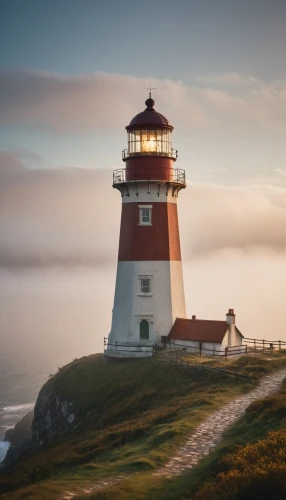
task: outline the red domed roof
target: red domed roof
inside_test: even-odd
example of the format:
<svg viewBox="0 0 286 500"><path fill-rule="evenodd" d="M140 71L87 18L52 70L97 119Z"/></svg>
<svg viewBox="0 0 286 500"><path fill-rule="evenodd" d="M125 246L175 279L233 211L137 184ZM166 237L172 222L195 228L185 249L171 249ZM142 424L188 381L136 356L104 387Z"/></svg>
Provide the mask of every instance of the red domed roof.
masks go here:
<svg viewBox="0 0 286 500"><path fill-rule="evenodd" d="M145 101L146 106L147 106L145 110L134 117L126 128L127 130L139 128L157 128L164 129L173 130L173 126L170 123L167 118L155 110L154 107L155 102L151 97Z"/></svg>

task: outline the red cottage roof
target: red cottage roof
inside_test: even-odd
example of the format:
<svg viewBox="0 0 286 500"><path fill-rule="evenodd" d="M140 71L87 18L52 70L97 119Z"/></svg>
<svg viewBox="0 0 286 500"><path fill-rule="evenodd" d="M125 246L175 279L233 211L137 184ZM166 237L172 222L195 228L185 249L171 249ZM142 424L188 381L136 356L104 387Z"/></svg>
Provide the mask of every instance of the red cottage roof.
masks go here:
<svg viewBox="0 0 286 500"><path fill-rule="evenodd" d="M189 319L177 318L169 334L169 339L184 340L221 343L225 335L228 330L228 325L226 321L203 320L195 319Z"/></svg>

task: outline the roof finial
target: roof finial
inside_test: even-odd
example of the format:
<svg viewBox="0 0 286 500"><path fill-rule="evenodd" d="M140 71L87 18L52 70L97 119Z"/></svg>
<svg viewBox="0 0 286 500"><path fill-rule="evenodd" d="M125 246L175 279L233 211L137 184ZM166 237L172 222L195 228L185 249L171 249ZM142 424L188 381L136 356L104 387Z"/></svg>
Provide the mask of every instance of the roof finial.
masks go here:
<svg viewBox="0 0 286 500"><path fill-rule="evenodd" d="M151 93L152 90L156 90L157 88L154 87L154 88L151 87L151 83L149 87L150 88L144 87L146 90L149 90L149 99L151 99L152 98Z"/></svg>

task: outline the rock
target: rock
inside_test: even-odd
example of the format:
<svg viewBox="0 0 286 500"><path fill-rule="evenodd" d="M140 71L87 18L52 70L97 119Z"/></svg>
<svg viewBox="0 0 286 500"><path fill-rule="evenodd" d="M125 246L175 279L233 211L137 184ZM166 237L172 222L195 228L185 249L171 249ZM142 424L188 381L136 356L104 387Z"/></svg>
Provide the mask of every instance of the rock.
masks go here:
<svg viewBox="0 0 286 500"><path fill-rule="evenodd" d="M13 429L6 432L5 439L10 441L12 445L9 449L4 460L0 465L0 469L5 469L11 466L15 463L24 455L28 452L32 451L42 446L52 438L62 435L75 421L77 412L74 403L67 401L62 401L59 396L53 393L47 393L45 385L40 392L36 403L34 411L27 414Z"/></svg>
<svg viewBox="0 0 286 500"><path fill-rule="evenodd" d="M73 424L76 418L76 409L74 403L67 401L62 401L58 395L52 394L48 395L48 397L40 392L35 408L34 421L33 419L32 430L37 436L39 441L47 442L52 438L63 434L69 426Z"/></svg>
<svg viewBox="0 0 286 500"><path fill-rule="evenodd" d="M34 410L33 410L28 413L17 423L15 427L6 431L4 439L5 441L9 441L12 446L14 446L18 444L25 439L31 436L32 432L31 428L34 415Z"/></svg>
<svg viewBox="0 0 286 500"><path fill-rule="evenodd" d="M75 415L74 414L70 414L67 419L69 424L72 424L75 418Z"/></svg>

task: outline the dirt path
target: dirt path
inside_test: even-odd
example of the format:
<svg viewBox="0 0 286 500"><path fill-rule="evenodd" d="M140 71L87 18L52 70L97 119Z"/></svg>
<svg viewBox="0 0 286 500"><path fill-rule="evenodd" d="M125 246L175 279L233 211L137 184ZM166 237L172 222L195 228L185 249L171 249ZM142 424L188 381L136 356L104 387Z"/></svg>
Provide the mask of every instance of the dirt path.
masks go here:
<svg viewBox="0 0 286 500"><path fill-rule="evenodd" d="M198 426L196 430L172 458L162 467L155 472L154 475L164 477L170 477L180 474L194 466L217 445L226 429L237 421L243 414L248 405L255 400L263 398L279 390L283 380L286 376L286 368L283 369L269 375L264 376L257 387L248 393L239 397L225 405L211 414ZM66 492L61 500L71 500L76 499L77 495L87 494L104 488L108 486L112 486L120 482L125 476L118 476L109 478L93 484L87 483L86 486L74 492Z"/></svg>
<svg viewBox="0 0 286 500"><path fill-rule="evenodd" d="M75 499L79 495L89 494L101 489L118 484L125 476L117 476L113 478L108 478L105 480L103 480L93 484L87 483L85 487L79 489L75 492L71 492L67 491L65 492L65 496L61 497L64 500L71 500Z"/></svg>
<svg viewBox="0 0 286 500"><path fill-rule="evenodd" d="M235 399L210 415L198 426L195 432L178 451L176 455L170 459L168 463L154 473L154 475L163 476L167 477L180 474L186 470L191 468L198 463L201 458L209 453L217 445L226 429L237 421L243 414L248 405L255 400L263 398L274 392L278 391L284 378L286 377L286 370L285 368L277 372L263 377L258 386L250 392Z"/></svg>

